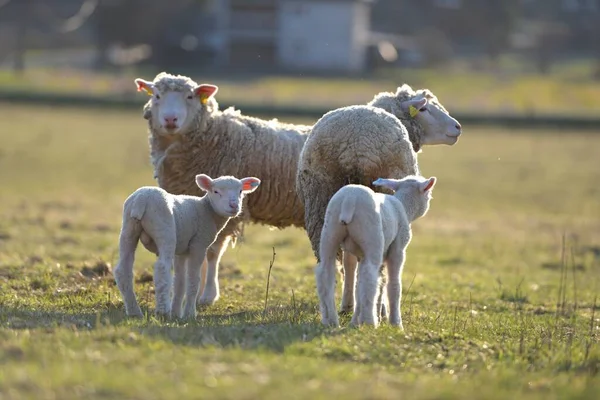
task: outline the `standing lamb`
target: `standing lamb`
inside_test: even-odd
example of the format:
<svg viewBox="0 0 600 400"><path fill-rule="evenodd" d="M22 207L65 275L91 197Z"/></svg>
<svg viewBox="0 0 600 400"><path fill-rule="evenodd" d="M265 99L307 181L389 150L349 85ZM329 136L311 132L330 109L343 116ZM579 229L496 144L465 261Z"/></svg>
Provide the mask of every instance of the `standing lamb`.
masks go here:
<svg viewBox="0 0 600 400"><path fill-rule="evenodd" d="M296 179L296 189L305 209L305 225L316 259L320 261L319 251L320 237L327 205L334 193L346 184L359 184L368 186L377 191L382 191L370 185L380 175L401 178L408 175L419 175L417 155L423 145L455 145L461 133L461 125L447 111L427 88L416 91L406 84L398 88L395 94L390 92L377 94L368 105L344 107L326 113L314 126L301 152ZM353 309L355 272L357 260L352 254L343 254L344 283L341 312L349 312Z"/></svg>
<svg viewBox="0 0 600 400"><path fill-rule="evenodd" d="M144 247L158 256L154 269L154 278L156 301L156 314L160 316L174 316L190 318L196 316L196 301L200 286L200 269L209 247L229 220L239 215L244 195L253 192L260 184L260 180L251 176L240 180L230 176L225 176L212 180L208 175L200 174L195 177L196 185L208 193L201 198L187 195L173 195L158 187L143 187L138 189L126 199L123 209L123 221L120 236L120 255L119 262L114 272L116 282L124 301L127 315L141 318L142 312L137 302L133 288L133 266L137 244L140 240ZM171 268L174 264L175 271L173 300L171 305ZM185 309L181 310L184 292L186 296Z"/></svg>
<svg viewBox="0 0 600 400"><path fill-rule="evenodd" d="M394 191L393 195L378 193L363 185L348 185L336 192L327 206L324 225L320 240L320 250L321 260L315 271L323 325L339 326L339 321L335 306L336 256L340 244L347 253L361 258L358 270L357 299L351 324L355 325L364 324L378 325L378 311L376 307L378 294L380 269L383 262L387 264L388 280L387 289L391 324L403 328L400 310L401 286L401 276L407 247L411 239L411 223L427 213L436 177L426 179L419 176L408 176L402 179L378 179L373 184Z"/></svg>
<svg viewBox="0 0 600 400"><path fill-rule="evenodd" d="M240 216L231 219L208 250L206 260L206 283L198 300L198 304L213 304L219 297L218 264L231 239L233 245L242 228L242 223L249 220L281 228L289 226L304 227L304 209L295 191L295 176L298 157L311 126L286 124L274 120L263 120L243 115L232 108L220 111L214 96L218 89L215 85L197 84L188 77L159 73L153 82L136 79L138 90L143 90L152 96L144 108L144 117L149 122L149 137L154 173L160 187L173 194L202 195L201 189L191 184L195 171L203 171L210 175L261 176L265 181L253 196L249 197Z"/></svg>

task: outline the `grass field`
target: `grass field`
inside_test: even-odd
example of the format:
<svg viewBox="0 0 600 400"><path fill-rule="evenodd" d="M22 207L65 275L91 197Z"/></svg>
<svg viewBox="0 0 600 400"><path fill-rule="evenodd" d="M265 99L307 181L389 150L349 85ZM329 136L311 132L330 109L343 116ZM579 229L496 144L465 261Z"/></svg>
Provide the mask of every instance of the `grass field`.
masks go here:
<svg viewBox="0 0 600 400"><path fill-rule="evenodd" d="M122 200L137 187L153 183L144 123L139 113L21 107L0 104L0 391L0 399L58 399L99 398L160 399L196 398L225 399L333 398L488 399L596 399L600 389L600 299L596 299L600 281L600 135L571 132L517 131L466 129L457 146L428 148L419 156L422 173L439 177L429 215L416 222L404 274L403 316L405 332L384 325L376 330L367 327L330 329L320 327L310 245L302 230L278 231L259 226L248 227L244 242L226 253L221 268L221 299L212 307L200 311L197 321L163 323L152 319L153 291L149 275L154 258L143 249L138 250L136 270L138 300L149 313L144 321L126 321L120 296L109 271L117 259ZM265 286L274 247L276 252L265 313Z"/></svg>

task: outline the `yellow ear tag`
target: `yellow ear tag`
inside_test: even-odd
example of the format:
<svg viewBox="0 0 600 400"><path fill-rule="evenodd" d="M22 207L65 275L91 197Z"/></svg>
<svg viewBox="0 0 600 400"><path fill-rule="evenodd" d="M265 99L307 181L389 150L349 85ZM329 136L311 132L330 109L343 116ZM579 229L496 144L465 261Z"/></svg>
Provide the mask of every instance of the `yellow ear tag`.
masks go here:
<svg viewBox="0 0 600 400"><path fill-rule="evenodd" d="M148 88L144 86L141 88L147 95L152 96L153 94L153 92Z"/></svg>
<svg viewBox="0 0 600 400"><path fill-rule="evenodd" d="M207 98L204 94L200 99L201 104L206 105L208 101L208 96Z"/></svg>
<svg viewBox="0 0 600 400"><path fill-rule="evenodd" d="M412 105L410 106L409 107L409 115L413 118L420 112Z"/></svg>

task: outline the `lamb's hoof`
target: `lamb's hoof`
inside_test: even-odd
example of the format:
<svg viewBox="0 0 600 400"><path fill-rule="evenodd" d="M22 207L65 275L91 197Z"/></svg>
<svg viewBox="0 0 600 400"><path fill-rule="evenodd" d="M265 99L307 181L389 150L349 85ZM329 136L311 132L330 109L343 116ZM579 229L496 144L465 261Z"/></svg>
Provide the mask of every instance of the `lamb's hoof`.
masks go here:
<svg viewBox="0 0 600 400"><path fill-rule="evenodd" d="M193 310L184 312L181 318L185 320L195 320L196 318L196 311L195 309Z"/></svg>
<svg viewBox="0 0 600 400"><path fill-rule="evenodd" d="M338 326L339 328L339 320L336 318L323 318L322 321L321 321L324 326L337 328Z"/></svg>
<svg viewBox="0 0 600 400"><path fill-rule="evenodd" d="M127 314L127 317L133 319L143 319L144 317L143 313L140 311L139 313L135 312L130 314Z"/></svg>
<svg viewBox="0 0 600 400"><path fill-rule="evenodd" d="M171 313L168 311L155 311L155 318L160 321L167 321L171 320Z"/></svg>
<svg viewBox="0 0 600 400"><path fill-rule="evenodd" d="M197 304L201 306L208 306L212 305L218 300L219 296L218 294L203 294L203 295L199 297Z"/></svg>

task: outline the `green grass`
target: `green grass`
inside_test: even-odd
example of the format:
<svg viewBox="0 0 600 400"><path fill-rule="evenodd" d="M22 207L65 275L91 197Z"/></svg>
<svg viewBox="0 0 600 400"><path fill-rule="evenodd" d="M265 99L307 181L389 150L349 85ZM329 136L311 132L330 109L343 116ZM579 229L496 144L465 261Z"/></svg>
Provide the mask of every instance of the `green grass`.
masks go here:
<svg viewBox="0 0 600 400"><path fill-rule="evenodd" d="M582 116L597 115L600 111L600 81L595 81L590 78L593 65L577 63L556 66L551 74L541 75L525 70L514 70L507 66L498 74L470 70L463 62L454 66L437 70L429 69L386 69L379 71L371 78L332 78L267 76L258 78L230 79L201 75L189 71L198 82L210 82L219 85L218 101L230 104L251 104L262 103L301 107L310 105L331 109L336 107L369 102L379 91L394 91L398 85L405 82L416 88L429 87L452 112L477 113L556 114L570 116ZM153 79L157 71L143 72L126 71L118 75L99 74L67 69L57 70L33 68L22 76L15 76L11 71L0 71L0 90L16 90L51 93L74 93L104 96L123 96L144 98L142 94L136 94L133 79L140 76L146 79ZM187 73L184 71L168 71L172 73Z"/></svg>
<svg viewBox="0 0 600 400"><path fill-rule="evenodd" d="M117 257L122 200L139 186L153 184L144 122L138 113L1 105L0 144L0 397L25 399L126 398L138 399L217 398L239 399L318 398L505 399L595 399L600 388L599 307L597 296L600 277L600 170L597 157L600 136L588 133L466 129L457 146L428 148L419 156L422 173L439 177L429 215L416 222L404 272L403 314L405 333L385 325L378 329L349 327L347 318L339 330L320 327L313 271L314 259L304 232L294 229L279 231L256 225L247 228L245 240L226 253L221 268L222 297L214 306L200 311L196 322L158 322L152 317L153 297L149 275L154 257L140 248L135 269L138 298L149 316L143 321L128 321L110 271ZM271 276L267 313L263 313L266 281L274 246L276 254Z"/></svg>

